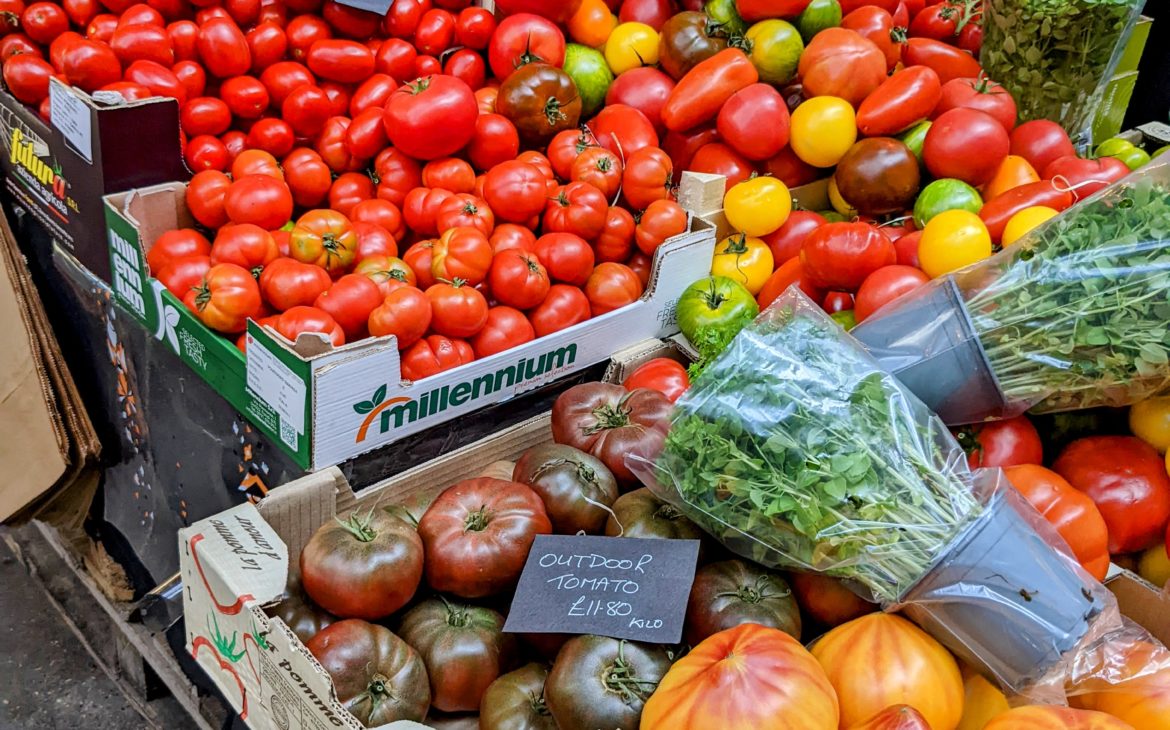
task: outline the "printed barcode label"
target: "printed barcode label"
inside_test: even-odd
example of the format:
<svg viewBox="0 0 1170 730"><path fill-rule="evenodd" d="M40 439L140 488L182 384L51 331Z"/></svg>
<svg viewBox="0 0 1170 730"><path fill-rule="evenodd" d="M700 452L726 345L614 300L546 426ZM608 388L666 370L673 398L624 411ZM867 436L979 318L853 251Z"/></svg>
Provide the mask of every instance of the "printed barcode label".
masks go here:
<svg viewBox="0 0 1170 730"><path fill-rule="evenodd" d="M297 450L297 432L289 422L282 418L280 420L280 437L282 441L293 450Z"/></svg>

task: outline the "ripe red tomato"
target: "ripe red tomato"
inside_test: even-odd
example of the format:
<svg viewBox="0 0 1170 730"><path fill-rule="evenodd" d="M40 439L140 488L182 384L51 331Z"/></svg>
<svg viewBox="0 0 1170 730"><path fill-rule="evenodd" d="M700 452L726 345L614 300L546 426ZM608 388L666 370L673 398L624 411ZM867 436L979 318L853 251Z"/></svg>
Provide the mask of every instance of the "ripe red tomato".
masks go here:
<svg viewBox="0 0 1170 730"><path fill-rule="evenodd" d="M289 54L294 60L303 61L312 45L319 40L326 40L332 38L332 31L329 25L322 19L315 15L306 14L292 18L287 24L285 29L288 46Z"/></svg>
<svg viewBox="0 0 1170 730"><path fill-rule="evenodd" d="M319 154L313 150L305 148L296 148L283 160L283 167L289 187L295 203L304 208L316 207L326 200L332 183L332 175L331 171Z"/></svg>
<svg viewBox="0 0 1170 730"><path fill-rule="evenodd" d="M329 192L329 207L347 217L351 215L355 206L361 202L376 197L376 191L373 182L367 174L360 172L344 172L334 180Z"/></svg>
<svg viewBox="0 0 1170 730"><path fill-rule="evenodd" d="M483 189L484 198L497 217L505 221L516 223L526 223L546 209L547 195L547 179L537 167L517 160L502 163L488 170L485 177Z"/></svg>
<svg viewBox="0 0 1170 730"><path fill-rule="evenodd" d="M356 219L353 222L354 231L357 238L357 246L355 254L355 262L359 263L369 258L380 257L395 258L398 254L398 248L396 237L382 225ZM365 203L354 206L356 211Z"/></svg>
<svg viewBox="0 0 1170 730"><path fill-rule="evenodd" d="M111 49L103 43L91 41L79 41L68 47L63 62L63 72L68 82L86 91L92 91L117 81L123 77L119 61ZM7 62L4 67L7 71Z"/></svg>
<svg viewBox="0 0 1170 730"><path fill-rule="evenodd" d="M636 301L641 297L644 290L642 282L636 273L626 265L613 262L603 262L593 269L584 287L584 292L590 303L591 314L595 317L626 306Z"/></svg>
<svg viewBox="0 0 1170 730"><path fill-rule="evenodd" d="M1043 452L1041 439L1035 427L1025 415L1005 420L969 426L956 430L956 437L967 454L969 466L973 469L988 467L1007 467L1028 464L1043 464Z"/></svg>
<svg viewBox="0 0 1170 730"><path fill-rule="evenodd" d="M245 74L250 70L252 62L251 55L245 36L233 20L224 18L215 18L203 24L200 30L197 43L200 58L207 71L220 78L225 79Z"/></svg>
<svg viewBox="0 0 1170 730"><path fill-rule="evenodd" d="M850 292L855 291L869 275L881 268L896 263L896 254L893 245L887 237L870 224L860 222L856 223L830 223L815 230L804 241L801 251L801 259L805 273L813 284L824 289Z"/></svg>
<svg viewBox="0 0 1170 730"><path fill-rule="evenodd" d="M343 4L334 0L327 0L322 7L321 14L328 23L341 34L351 38L360 39L368 38L376 34L382 21L380 14Z"/></svg>
<svg viewBox="0 0 1170 730"><path fill-rule="evenodd" d="M990 179L1010 150L1010 141L1007 130L992 116L982 111L965 108L957 108L946 112L937 118L927 133L923 147L923 159L931 174L937 178L957 178L976 187Z"/></svg>
<svg viewBox="0 0 1170 730"><path fill-rule="evenodd" d="M590 147L576 157L570 169L570 181L589 183L601 191L607 200L614 200L621 188L624 169L620 157L602 147Z"/></svg>
<svg viewBox="0 0 1170 730"><path fill-rule="evenodd" d="M639 249L646 255L650 255L667 240L686 231L688 222L686 211L676 202L669 200L658 200L650 204L643 213L636 227L635 234L635 241Z"/></svg>
<svg viewBox="0 0 1170 730"><path fill-rule="evenodd" d="M460 12L456 20L455 36L458 44L474 50L482 51L487 48L496 30L497 26L494 14L490 11L480 7L467 7Z"/></svg>
<svg viewBox="0 0 1170 730"><path fill-rule="evenodd" d="M449 11L439 8L433 8L424 13L421 17L416 28L413 41L416 48L423 54L437 57L451 47L454 41L455 33L455 18Z"/></svg>
<svg viewBox="0 0 1170 730"><path fill-rule="evenodd" d="M651 123L659 136L667 132L660 113L675 85L674 79L657 68L646 66L629 70L621 74L611 83L606 96L606 105L625 105L640 111Z"/></svg>
<svg viewBox="0 0 1170 730"><path fill-rule="evenodd" d="M794 257L799 256L802 244L809 234L821 226L826 224L827 220L813 211L793 210L781 228L761 238L769 245L772 252L774 261L778 266Z"/></svg>
<svg viewBox="0 0 1170 730"><path fill-rule="evenodd" d="M812 300L818 302L822 301L826 295L825 291L811 280L806 274L800 257L793 257L774 271L757 295L757 303L760 309L764 310L777 298L794 284L798 285L801 290Z"/></svg>
<svg viewBox="0 0 1170 730"><path fill-rule="evenodd" d="M1043 173L1050 164L1058 158L1075 155L1076 151L1072 144L1066 131L1057 123L1046 120L1034 120L1021 124L1010 132L1010 154L1024 157L1038 173Z"/></svg>
<svg viewBox="0 0 1170 730"><path fill-rule="evenodd" d="M1070 189L1074 200L1081 200L1097 192L1110 184L1127 176L1131 170L1120 160L1112 157L1102 157L1095 159L1082 159L1074 155L1055 159L1045 168L1042 174L1044 180L1051 180L1062 189ZM1015 191L1009 191L1000 196L1003 197Z"/></svg>
<svg viewBox="0 0 1170 730"><path fill-rule="evenodd" d="M918 250L922 233L921 231L914 231L898 238L895 242L895 246L897 257L897 264L915 268L920 268L918 256Z"/></svg>
<svg viewBox="0 0 1170 730"><path fill-rule="evenodd" d="M520 66L530 62L542 62L558 67L564 65L566 44L564 35L558 27L547 19L530 13L509 16L499 23L490 41L488 59L493 75L502 82Z"/></svg>
<svg viewBox="0 0 1170 730"><path fill-rule="evenodd" d="M245 35L252 61L251 70L258 74L283 59L287 51L288 45L287 37L283 28L275 22L265 21L251 28Z"/></svg>
<svg viewBox="0 0 1170 730"><path fill-rule="evenodd" d="M390 141L408 155L417 159L429 160L452 155L464 147L473 137L478 110L474 94L463 81L447 76L428 76L401 87L391 97L385 109L385 126Z"/></svg>
<svg viewBox="0 0 1170 730"><path fill-rule="evenodd" d="M207 170L195 174L188 184L185 197L187 206L195 220L205 227L211 229L218 229L229 221L223 202L227 191L232 185L231 179L225 174L217 170Z"/></svg>
<svg viewBox="0 0 1170 730"><path fill-rule="evenodd" d="M199 97L190 99L181 106L180 113L180 125L183 131L189 136L208 135L219 135L226 131L231 125L231 112L226 103L216 97Z"/></svg>
<svg viewBox="0 0 1170 730"><path fill-rule="evenodd" d="M384 125L382 121L383 113L382 109L376 107L367 109L354 117L350 123L346 125L343 145L348 157L357 162L357 167L362 167L360 161L371 159L386 147L387 141ZM341 116L332 119L343 119ZM347 165L347 169L357 169L352 168Z"/></svg>
<svg viewBox="0 0 1170 730"><path fill-rule="evenodd" d="M585 240L595 239L603 231L609 206L604 194L594 186L583 182L571 182L559 188L554 196L548 201L543 218L544 230L549 233L565 232L574 234Z"/></svg>
<svg viewBox="0 0 1170 730"><path fill-rule="evenodd" d="M314 42L309 48L306 54L306 62L310 70L319 77L343 83L357 83L365 80L375 71L375 61L373 52L364 44L350 40L321 39Z"/></svg>
<svg viewBox="0 0 1170 730"><path fill-rule="evenodd" d="M350 217L355 222L363 222L375 224L384 229L396 240L405 238L407 232L404 218L400 209L389 201L375 198L362 201L353 207Z"/></svg>
<svg viewBox="0 0 1170 730"><path fill-rule="evenodd" d="M405 380L416 381L455 368L473 361L476 356L470 344L463 340L447 338L439 335L431 335L419 340L401 355L401 374Z"/></svg>
<svg viewBox="0 0 1170 730"><path fill-rule="evenodd" d="M594 268L595 256L593 250L583 238L572 233L564 232L545 233L536 242L535 253L540 262L545 266L551 279L555 281L581 286L585 285Z"/></svg>
<svg viewBox="0 0 1170 730"><path fill-rule="evenodd" d="M295 143L295 134L288 122L275 118L263 118L256 121L249 131L247 138L247 147L263 150L275 156L285 156L291 152Z"/></svg>
<svg viewBox="0 0 1170 730"><path fill-rule="evenodd" d="M368 322L369 333L374 337L395 336L399 350L404 350L420 339L430 326L432 318L432 306L429 298L420 290L413 286L408 285L395 288L386 295L382 303L370 315Z"/></svg>
<svg viewBox="0 0 1170 730"><path fill-rule="evenodd" d="M43 53L40 47L25 35L20 33L13 33L0 38L0 62L4 62L17 55L28 55L34 57L43 58Z"/></svg>
<svg viewBox="0 0 1170 730"><path fill-rule="evenodd" d="M398 89L398 84L392 76L385 73L379 72L371 75L357 87L351 97L349 111L350 116L355 118L364 111L373 108L383 109L394 90Z"/></svg>
<svg viewBox="0 0 1170 730"><path fill-rule="evenodd" d="M181 301L188 292L200 284L203 280L211 266L209 257L205 255L193 255L172 259L155 274L156 278L173 294Z"/></svg>
<svg viewBox="0 0 1170 730"><path fill-rule="evenodd" d="M21 14L19 25L26 35L34 41L43 45L48 45L53 39L69 30L69 18L62 7L56 3L46 2L36 2L27 6Z"/></svg>
<svg viewBox="0 0 1170 730"><path fill-rule="evenodd" d="M410 39L414 34L423 14L432 8L432 0L397 0L392 3L383 21L383 30L389 35L395 38Z"/></svg>
<svg viewBox="0 0 1170 730"><path fill-rule="evenodd" d="M520 148L519 134L514 124L503 115L492 113L482 113L476 119L474 135L466 151L469 158L477 170L488 171L500 164L512 160L519 154Z"/></svg>
<svg viewBox="0 0 1170 730"><path fill-rule="evenodd" d="M327 312L312 306L295 306L280 314L274 324L274 329L281 335L295 344L301 334L323 334L335 348L345 344L345 334L339 324Z"/></svg>
<svg viewBox="0 0 1170 730"><path fill-rule="evenodd" d="M503 14L512 15L523 13L532 13L540 15L557 23L566 23L580 9L581 0L568 0L562 3L550 3L545 0L503 0L495 4Z"/></svg>
<svg viewBox="0 0 1170 730"><path fill-rule="evenodd" d="M419 187L412 190L407 195L403 205L402 211L409 228L419 234L427 236L438 235L437 217L439 209L445 201L454 195L448 190Z"/></svg>
<svg viewBox="0 0 1170 730"><path fill-rule="evenodd" d="M436 283L427 288L425 294L431 304L432 312L431 327L435 333L450 337L469 338L479 333L487 322L488 314L488 304L483 294L473 287L455 281L451 283L443 282Z"/></svg>
<svg viewBox="0 0 1170 730"><path fill-rule="evenodd" d="M930 277L916 267L896 265L885 266L871 273L862 283L857 292L853 309L856 321L861 322L882 306L930 281Z"/></svg>
<svg viewBox="0 0 1170 730"><path fill-rule="evenodd" d="M545 300L550 288L549 274L537 256L522 249L507 249L496 251L490 267L488 282L496 300L503 304L525 310L535 307Z"/></svg>
<svg viewBox="0 0 1170 730"><path fill-rule="evenodd" d="M735 185L748 179L755 173L755 169L751 162L726 144L716 142L705 145L696 152L688 168L693 171L720 175L726 178L726 186L728 190Z"/></svg>
<svg viewBox="0 0 1170 730"><path fill-rule="evenodd" d="M680 363L672 359L659 356L637 367L621 384L628 390L635 390L639 388L648 388L663 393L673 404L688 389L690 384L687 369Z"/></svg>
<svg viewBox="0 0 1170 730"><path fill-rule="evenodd" d="M908 39L902 52L903 63L907 66L927 66L936 72L943 84L957 78L977 78L982 71L978 59L967 52L943 42L932 39L912 37Z"/></svg>
<svg viewBox="0 0 1170 730"><path fill-rule="evenodd" d="M365 337L369 317L372 312L383 303L384 297L378 285L365 275L356 273L342 276L327 290L319 295L312 305L330 315L343 330L348 341L352 341Z"/></svg>
<svg viewBox="0 0 1170 730"><path fill-rule="evenodd" d="M574 326L591 318L591 310L589 300L580 288L564 284L553 284L544 301L528 314L537 338Z"/></svg>
<svg viewBox="0 0 1170 730"><path fill-rule="evenodd" d="M775 156L789 141L789 115L786 103L775 88L767 84L758 83L747 87L737 92L724 104L717 117L717 129L724 141L741 156L749 160L763 161Z"/></svg>
<svg viewBox="0 0 1170 730"><path fill-rule="evenodd" d="M547 149L549 162L556 178L566 181L570 178L572 165L578 156L591 147L598 146L596 140L588 130L573 129L559 132L549 144Z"/></svg>
<svg viewBox="0 0 1170 730"><path fill-rule="evenodd" d="M636 225L633 216L623 208L611 206L607 213L605 228L602 233L594 242L594 248L597 260L603 262L624 262L628 260L633 250L633 245L636 234Z"/></svg>
<svg viewBox="0 0 1170 730"><path fill-rule="evenodd" d="M85 28L98 14L100 10L97 0L62 0L61 5L72 24L80 28ZM13 8L14 15L20 15L16 8L22 6L23 1ZM16 21L15 17L9 21L10 25ZM15 27L9 27L8 31L15 31Z"/></svg>
<svg viewBox="0 0 1170 730"><path fill-rule="evenodd" d="M388 147L377 155L373 165L377 184L376 193L378 197L389 201L402 208L409 192L413 189L421 186L421 169L417 162L394 147Z"/></svg>
<svg viewBox="0 0 1170 730"><path fill-rule="evenodd" d="M48 97L49 78L55 74L54 67L40 57L20 53L3 63L3 77L5 84L12 95L22 102L35 105Z"/></svg>
<svg viewBox="0 0 1170 730"><path fill-rule="evenodd" d="M288 222L293 212L293 199L288 186L284 181L265 175L245 175L233 181L224 198L224 207L229 219L234 223L252 223L266 230L279 229Z"/></svg>
<svg viewBox="0 0 1170 730"><path fill-rule="evenodd" d="M626 158L626 165L623 176L622 190L623 196L629 205L638 211L644 209L657 200L672 198L673 165L670 157L662 150L656 147L647 147Z"/></svg>
<svg viewBox="0 0 1170 730"><path fill-rule="evenodd" d="M169 34L163 27L145 24L138 24L118 27L115 31L109 45L123 64L128 64L136 60L150 60L165 66L169 67L176 61Z"/></svg>
<svg viewBox="0 0 1170 730"><path fill-rule="evenodd" d="M125 80L141 84L149 88L154 95L171 97L177 99L181 106L187 99L187 89L178 79L171 69L152 61L138 60L130 64L125 70L123 75Z"/></svg>
<svg viewBox="0 0 1170 730"><path fill-rule="evenodd" d="M205 325L214 330L228 334L241 332L245 329L247 320L260 314L263 305L256 280L249 271L233 264L219 264L210 268L202 281L184 295L184 303Z"/></svg>
<svg viewBox="0 0 1170 730"><path fill-rule="evenodd" d="M1067 480L1074 488L1087 494L1095 502L1107 524L1109 536L1109 550L1111 554L1138 552L1155 545L1161 540L1170 516L1170 483L1162 457L1150 446L1136 437L1110 436L1096 436L1077 440L1068 445L1053 464L1053 469Z"/></svg>
<svg viewBox="0 0 1170 730"><path fill-rule="evenodd" d="M279 180L284 180L283 171L274 156L264 150L248 149L239 153L233 161L231 172L233 178L239 179L247 175L264 175Z"/></svg>
<svg viewBox="0 0 1170 730"><path fill-rule="evenodd" d="M489 240L495 254L508 250L517 250L527 253L535 252L536 236L532 230L526 227L509 223L497 225Z"/></svg>
<svg viewBox="0 0 1170 730"><path fill-rule="evenodd" d="M535 339L535 333L531 324L522 312L509 306L497 306L489 309L485 325L470 341L477 358L484 358L519 346Z"/></svg>
<svg viewBox="0 0 1170 730"><path fill-rule="evenodd" d="M475 173L473 169L466 161L456 158L442 158L428 162L422 169L422 186L433 188L440 188L455 193L470 193L474 190L475 182Z"/></svg>
<svg viewBox="0 0 1170 730"><path fill-rule="evenodd" d="M86 27L85 35L87 39L104 43L108 43L117 27L118 23L118 16L107 13L102 13L95 16Z"/></svg>
<svg viewBox="0 0 1170 730"><path fill-rule="evenodd" d="M633 156L644 149L658 147L659 139L653 123L644 113L633 107L619 104L604 107L587 125L597 143L605 147L629 163Z"/></svg>
<svg viewBox="0 0 1170 730"><path fill-rule="evenodd" d="M463 193L450 196L439 206L436 216L436 229L441 232L457 227L471 227L477 229L486 237L494 230L495 224L494 213L484 200L473 195Z"/></svg>
<svg viewBox="0 0 1170 730"><path fill-rule="evenodd" d="M640 22L648 25L657 30L661 30L663 26L676 12L675 3L670 0L625 0L621 5L619 18L622 23L633 22Z"/></svg>
<svg viewBox="0 0 1170 730"><path fill-rule="evenodd" d="M493 260L493 253L487 237L481 230L465 226L447 229L432 248L431 273L434 280L459 281L474 287L486 279Z"/></svg>
<svg viewBox="0 0 1170 730"><path fill-rule="evenodd" d="M284 311L296 306L309 306L333 284L332 280L324 269L318 266L301 262L291 258L278 258L264 267L259 278L259 286L265 302L277 311Z"/></svg>
<svg viewBox="0 0 1170 730"><path fill-rule="evenodd" d="M942 86L942 95L933 115L936 117L954 108L968 108L986 112L994 118L1010 133L1016 125L1017 106L1010 92L1001 85L985 77L975 78L953 79Z"/></svg>
<svg viewBox="0 0 1170 730"><path fill-rule="evenodd" d="M207 84L206 72L198 62L191 60L182 60L171 66L171 71L187 91L187 98L192 98L204 95Z"/></svg>
<svg viewBox="0 0 1170 730"><path fill-rule="evenodd" d="M279 250L273 237L268 230L248 223L226 225L218 231L210 251L210 259L213 266L222 263L230 263L248 269L257 278L265 266L279 257Z"/></svg>
<svg viewBox="0 0 1170 730"><path fill-rule="evenodd" d="M211 245L207 238L194 229L186 228L168 231L158 237L146 255L149 270L153 276L172 262L179 259L194 256L206 256L210 254Z"/></svg>
<svg viewBox="0 0 1170 730"><path fill-rule="evenodd" d="M290 94L296 89L303 86L311 86L315 85L315 79L309 70L303 64L293 61L279 61L264 69L260 75L260 79L269 92L271 102L274 108L281 108Z"/></svg>
<svg viewBox="0 0 1170 730"><path fill-rule="evenodd" d="M220 87L220 97L227 105L235 117L242 119L257 119L268 109L270 98L266 87L255 77L244 75L235 77L225 80Z"/></svg>
<svg viewBox="0 0 1170 730"><path fill-rule="evenodd" d="M905 24L896 20L887 9L873 5L865 5L847 14L842 20L841 27L854 31L875 44L885 56L887 70L892 71L900 60L905 39Z"/></svg>

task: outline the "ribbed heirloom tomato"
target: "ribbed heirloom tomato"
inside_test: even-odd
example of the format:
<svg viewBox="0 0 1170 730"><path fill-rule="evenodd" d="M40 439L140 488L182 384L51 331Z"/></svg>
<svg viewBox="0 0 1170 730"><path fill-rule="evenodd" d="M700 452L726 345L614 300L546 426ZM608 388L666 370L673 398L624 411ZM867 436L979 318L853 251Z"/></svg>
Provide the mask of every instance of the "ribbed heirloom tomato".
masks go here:
<svg viewBox="0 0 1170 730"><path fill-rule="evenodd" d="M482 293L457 278L451 282L442 282L436 283L427 288L425 294L431 305L432 314L431 327L435 333L455 338L468 338L477 334L486 324L488 316L488 304Z"/></svg>
<svg viewBox="0 0 1170 730"><path fill-rule="evenodd" d="M295 306L311 306L321 294L333 284L327 272L319 266L303 263L291 258L278 258L265 267L259 278L259 285L265 302L278 311L284 311Z"/></svg>
<svg viewBox="0 0 1170 730"><path fill-rule="evenodd" d="M354 273L343 276L317 297L312 305L331 316L343 330L347 339L353 341L366 335L369 316L383 302L384 298L377 284L365 275Z"/></svg>
<svg viewBox="0 0 1170 730"><path fill-rule="evenodd" d="M548 272L535 255L520 249L508 249L496 252L491 264L488 280L494 297L503 304L522 309L530 309L542 303L550 290L550 282Z"/></svg>
<svg viewBox="0 0 1170 730"><path fill-rule="evenodd" d="M296 343L301 334L322 334L335 348L345 344L345 334L341 327L332 316L317 307L309 306L297 306L289 309L277 316L273 326L276 331L291 342Z"/></svg>
<svg viewBox="0 0 1170 730"><path fill-rule="evenodd" d="M537 337L542 337L588 320L591 316L590 301L579 287L562 284L553 284L543 302L530 312L529 317Z"/></svg>
<svg viewBox="0 0 1170 730"><path fill-rule="evenodd" d="M202 281L185 294L183 302L210 328L228 334L243 332L248 319L258 316L262 308L262 301L256 280L248 270L233 264L219 264L210 268Z"/></svg>
<svg viewBox="0 0 1170 730"><path fill-rule="evenodd" d="M544 230L549 233L572 233L586 240L593 240L603 231L609 206L603 193L594 186L584 182L571 182L559 188L547 202L543 219Z"/></svg>
<svg viewBox="0 0 1170 730"><path fill-rule="evenodd" d="M470 345L465 340L453 339L437 335L430 335L418 341L401 355L401 371L403 378L412 381L417 381L473 361L475 355Z"/></svg>
<svg viewBox="0 0 1170 730"><path fill-rule="evenodd" d="M643 285L637 274L624 264L613 262L605 262L594 268L584 286L584 291L590 303L591 314L595 317L626 306L636 301L643 295Z"/></svg>
<svg viewBox="0 0 1170 730"><path fill-rule="evenodd" d="M279 252L276 242L271 233L263 228L249 223L228 224L220 229L212 245L209 256L212 264L231 263L251 271L253 275L258 277L264 266L278 258Z"/></svg>
<svg viewBox="0 0 1170 730"><path fill-rule="evenodd" d="M408 348L422 337L429 327L432 319L432 307L429 299L422 291L412 285L404 285L394 289L385 296L383 303L371 312L368 322L368 330L373 337L380 337L392 335L396 337L399 350Z"/></svg>
<svg viewBox="0 0 1170 730"><path fill-rule="evenodd" d="M307 212L298 219L290 235L290 254L292 258L319 266L331 273L340 272L351 266L354 260L357 243L356 235L348 218L336 211L320 209Z"/></svg>
<svg viewBox="0 0 1170 730"><path fill-rule="evenodd" d="M447 229L432 248L431 273L436 280L461 280L472 286L476 285L484 281L492 264L493 253L489 241L481 230L465 226Z"/></svg>
<svg viewBox="0 0 1170 730"><path fill-rule="evenodd" d="M522 312L507 306L490 307L484 326L470 341L477 358L484 358L519 346L536 338L531 324Z"/></svg>
<svg viewBox="0 0 1170 730"><path fill-rule="evenodd" d="M1069 545L1077 559L1087 571L1098 580L1103 580L1110 564L1107 527L1103 517L1089 496L1076 490L1060 475L1041 466L1028 464L1009 467L1003 471L1007 479L1060 534Z"/></svg>

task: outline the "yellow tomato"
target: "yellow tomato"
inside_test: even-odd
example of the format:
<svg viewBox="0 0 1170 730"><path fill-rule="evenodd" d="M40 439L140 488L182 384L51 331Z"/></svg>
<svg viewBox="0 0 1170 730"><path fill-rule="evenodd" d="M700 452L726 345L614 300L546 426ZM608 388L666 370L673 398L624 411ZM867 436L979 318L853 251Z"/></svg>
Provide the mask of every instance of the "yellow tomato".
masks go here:
<svg viewBox="0 0 1170 730"><path fill-rule="evenodd" d="M830 178L828 189L828 198L833 208L839 213L847 218L854 218L859 215L858 211L847 202L841 195L834 176Z"/></svg>
<svg viewBox="0 0 1170 730"><path fill-rule="evenodd" d="M1058 211L1046 206L1031 206L1018 212L1009 219L1005 227L1001 242L1004 247L1012 245L1030 231L1046 221L1058 215Z"/></svg>
<svg viewBox="0 0 1170 730"><path fill-rule="evenodd" d="M1167 452L1170 448L1170 396L1158 396L1149 398L1132 406L1129 413L1129 425L1132 433L1155 448L1160 452Z"/></svg>
<svg viewBox="0 0 1170 730"><path fill-rule="evenodd" d="M933 278L947 274L988 257L992 254L991 238L985 225L977 215L968 211L955 209L943 212L931 219L923 230L918 249L919 260L922 270Z"/></svg>
<svg viewBox="0 0 1170 730"><path fill-rule="evenodd" d="M620 24L613 29L605 43L605 58L614 74L619 75L624 72L638 67L655 65L658 61L659 49L659 34L650 26L643 23L631 22Z"/></svg>
<svg viewBox="0 0 1170 730"><path fill-rule="evenodd" d="M824 168L835 166L856 141L857 133L855 112L851 104L845 100L837 97L821 96L806 100L792 113L790 143L793 151L801 160L815 167Z"/></svg>
<svg viewBox="0 0 1170 730"><path fill-rule="evenodd" d="M1001 163L992 177L983 187L982 194L984 200L990 201L1007 191L1022 185L1039 181L1040 177L1037 172L1025 158L1015 155L1008 155Z"/></svg>
<svg viewBox="0 0 1170 730"><path fill-rule="evenodd" d="M741 233L726 238L716 246L711 272L713 275L727 277L743 285L753 296L757 295L774 271L774 260L770 247L761 239Z"/></svg>
<svg viewBox="0 0 1170 730"><path fill-rule="evenodd" d="M1139 561L1138 570L1139 575L1156 586L1163 587L1170 581L1170 556L1168 556L1165 544L1159 544L1148 549L1142 553Z"/></svg>
<svg viewBox="0 0 1170 730"><path fill-rule="evenodd" d="M618 26L618 20L610 10L604 0L584 0L579 9L568 22L568 27L570 38L577 43L595 48L600 48L604 46L613 30Z"/></svg>
<svg viewBox="0 0 1170 730"><path fill-rule="evenodd" d="M956 730L982 730L991 719L1008 711L1010 707L1004 694L986 679L963 664L961 668L964 685L963 713Z"/></svg>
<svg viewBox="0 0 1170 730"><path fill-rule="evenodd" d="M728 222L732 227L750 236L759 237L773 233L786 222L791 212L792 200L789 190L785 184L776 178L761 176L738 183L727 192L724 199L724 212Z"/></svg>

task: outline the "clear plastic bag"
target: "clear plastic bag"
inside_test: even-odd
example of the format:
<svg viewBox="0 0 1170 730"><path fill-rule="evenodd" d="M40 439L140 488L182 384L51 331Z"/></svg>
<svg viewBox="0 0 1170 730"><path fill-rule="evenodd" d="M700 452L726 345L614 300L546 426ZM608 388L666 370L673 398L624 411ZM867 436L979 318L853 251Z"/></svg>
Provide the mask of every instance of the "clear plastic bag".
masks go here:
<svg viewBox="0 0 1170 730"><path fill-rule="evenodd" d="M1025 411L1054 412L1101 406L1125 406L1170 388L1170 161L1149 165L1038 227L1012 246L986 260L935 282L882 308L851 332L885 367L895 374L947 423L952 425L1013 416Z"/></svg>
<svg viewBox="0 0 1170 730"><path fill-rule="evenodd" d="M1092 125L1107 88L1146 0L985 0L983 10L984 37L980 57L982 66L989 77L1003 84L1016 100L1021 121L1048 119L1059 122L1082 148L1091 144Z"/></svg>
<svg viewBox="0 0 1170 730"><path fill-rule="evenodd" d="M735 552L772 567L820 572L851 581L888 608L901 608L947 646L1016 692L1061 673L1076 647L1093 637L1100 617L1116 613L1112 596L1066 553L1052 549L1061 539L1003 480L1000 470L970 471L965 454L940 420L799 290L792 288L746 328L678 401L659 454L630 455L631 466L643 482Z"/></svg>

